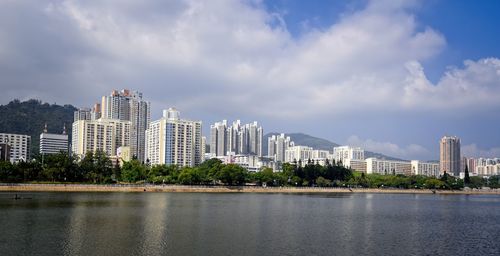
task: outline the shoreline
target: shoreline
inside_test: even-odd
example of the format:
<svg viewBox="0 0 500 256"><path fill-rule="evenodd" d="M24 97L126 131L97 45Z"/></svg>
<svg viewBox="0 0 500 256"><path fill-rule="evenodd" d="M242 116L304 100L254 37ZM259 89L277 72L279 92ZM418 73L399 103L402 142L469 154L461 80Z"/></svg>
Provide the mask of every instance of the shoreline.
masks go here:
<svg viewBox="0 0 500 256"><path fill-rule="evenodd" d="M84 184L25 184L0 184L0 192L164 192L187 193L281 193L290 194L313 193L367 193L390 194L431 194L454 195L500 195L500 189L448 190L412 189L386 189L364 188L350 188L312 187L263 187L241 186L200 186L178 185L110 185Z"/></svg>

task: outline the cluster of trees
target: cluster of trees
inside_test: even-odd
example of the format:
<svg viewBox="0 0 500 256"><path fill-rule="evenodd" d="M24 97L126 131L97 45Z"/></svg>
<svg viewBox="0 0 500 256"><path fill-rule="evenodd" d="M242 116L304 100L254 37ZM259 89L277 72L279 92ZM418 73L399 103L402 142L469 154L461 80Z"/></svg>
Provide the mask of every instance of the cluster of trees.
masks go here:
<svg viewBox="0 0 500 256"><path fill-rule="evenodd" d="M500 188L500 176L494 176L487 178L466 176L464 180L453 177L445 173L442 177L438 178L422 176L386 175L358 173L344 167L339 163L328 163L324 166L310 161L302 167L302 163L284 163L281 172L274 172L269 168L265 168L258 172L249 172L244 168L235 164L223 164L219 159L210 159L195 167L181 167L173 165L161 165L151 166L143 164L136 160L125 162L122 167L114 165L104 152L89 152L80 160L74 155L63 153L38 157L34 161L11 164L10 162L0 161L0 182L64 182L87 183L133 183L144 182L158 184L211 185L238 185L251 184L273 186L304 186L337 187L394 188L460 189L464 187L479 188L485 186L496 188Z"/></svg>

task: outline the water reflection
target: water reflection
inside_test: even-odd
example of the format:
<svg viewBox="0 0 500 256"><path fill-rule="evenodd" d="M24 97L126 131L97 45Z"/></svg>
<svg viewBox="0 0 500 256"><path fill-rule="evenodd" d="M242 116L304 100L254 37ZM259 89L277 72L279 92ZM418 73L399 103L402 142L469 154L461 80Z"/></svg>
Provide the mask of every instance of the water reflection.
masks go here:
<svg viewBox="0 0 500 256"><path fill-rule="evenodd" d="M493 238L498 236L500 212L499 197L481 196L402 195L378 194L238 194L100 193L34 193L32 200L13 200L8 193L0 193L0 223L3 229L0 233L0 252L4 255L255 255L363 255L371 254L410 255L438 254L442 255L495 254L500 250L500 246Z"/></svg>

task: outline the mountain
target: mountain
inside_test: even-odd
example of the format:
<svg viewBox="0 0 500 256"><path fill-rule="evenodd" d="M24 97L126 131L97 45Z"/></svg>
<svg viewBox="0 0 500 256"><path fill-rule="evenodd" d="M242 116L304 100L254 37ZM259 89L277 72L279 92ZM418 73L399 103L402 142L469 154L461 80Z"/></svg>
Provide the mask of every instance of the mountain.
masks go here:
<svg viewBox="0 0 500 256"><path fill-rule="evenodd" d="M326 150L333 151L333 147L339 146L339 144L332 142L328 140L316 137L302 133L287 133L286 136L290 136L291 140L294 141L295 145L309 146L315 149ZM365 158L375 157L379 159L396 160L402 160L397 158L389 156L379 153L369 151L365 151ZM268 134L264 135L263 142L263 150L264 155L267 155L268 138L274 135L279 135L280 133L273 132Z"/></svg>
<svg viewBox="0 0 500 256"><path fill-rule="evenodd" d="M31 136L31 150L33 156L39 153L39 137L43 130L46 122L49 133L62 133L63 127L65 124L67 133L71 136L71 126L73 122L73 117L74 113L77 109L71 105L60 106L62 105L43 103L38 100L33 99L22 102L18 100L14 100L6 105L0 105L0 133L8 133L25 134Z"/></svg>

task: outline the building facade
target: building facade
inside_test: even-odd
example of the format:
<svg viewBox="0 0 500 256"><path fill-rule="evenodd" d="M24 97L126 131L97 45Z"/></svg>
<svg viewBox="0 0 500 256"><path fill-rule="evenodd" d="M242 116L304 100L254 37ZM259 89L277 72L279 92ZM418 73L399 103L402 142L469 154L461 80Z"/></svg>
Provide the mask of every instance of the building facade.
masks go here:
<svg viewBox="0 0 500 256"><path fill-rule="evenodd" d="M445 172L450 175L458 177L460 175L461 167L460 138L453 136L444 136L440 141L440 172L441 176Z"/></svg>
<svg viewBox="0 0 500 256"><path fill-rule="evenodd" d="M105 119L101 118L96 120L79 120L74 122L72 128L72 152L80 157L84 157L87 152L103 151L110 157L116 157L118 148L124 146L130 146L131 122L115 119Z"/></svg>
<svg viewBox="0 0 500 256"><path fill-rule="evenodd" d="M262 150L263 128L255 122L249 124L241 125L240 120L235 121L232 126L228 126L227 120L222 120L224 121L214 123L210 128L210 153L215 156L240 155L255 155L261 157L262 155Z"/></svg>
<svg viewBox="0 0 500 256"><path fill-rule="evenodd" d="M10 147L10 155L9 157L11 162L13 163L21 161L26 161L30 160L31 148L31 136L27 135L15 134L4 133L0 133L0 144L6 144L6 149Z"/></svg>
<svg viewBox="0 0 500 256"><path fill-rule="evenodd" d="M150 119L150 102L143 100L143 95L139 92L125 89L120 91L114 90L112 92L109 96L102 96L101 105L98 106L101 112L101 117L105 119L114 119L124 121L131 121L130 140L131 153L140 161L144 161L145 151L145 130L149 127Z"/></svg>
<svg viewBox="0 0 500 256"><path fill-rule="evenodd" d="M335 147L333 148L333 152L334 158L337 163L340 162L344 163L348 161L349 160L363 160L365 159L364 155L364 151L362 148L358 147L342 146L338 146L340 147Z"/></svg>
<svg viewBox="0 0 500 256"><path fill-rule="evenodd" d="M165 164L169 165L173 164L181 166L194 166L199 165L202 161L202 128L201 121L182 120L177 110L171 108L164 111L163 117L159 120L152 122L148 130L146 130L146 161L153 165Z"/></svg>
<svg viewBox="0 0 500 256"><path fill-rule="evenodd" d="M272 158L274 161L279 162L285 162L285 154L286 150L295 145L294 144L294 143L289 136L284 136L286 135L282 133L279 135L272 135L272 136L268 138L268 157Z"/></svg>
<svg viewBox="0 0 500 256"><path fill-rule="evenodd" d="M418 160L412 160L411 163L412 170L412 174L417 175L429 176L438 177L440 176L440 164L438 163L423 162Z"/></svg>
<svg viewBox="0 0 500 256"><path fill-rule="evenodd" d="M63 128L63 132L62 134L58 134L48 133L47 129L47 125L46 124L44 131L40 135L40 146L39 144L40 149L39 153L43 155L50 154L56 154L62 152L68 153L69 150L68 145L68 136L66 133L66 127Z"/></svg>
<svg viewBox="0 0 500 256"><path fill-rule="evenodd" d="M398 175L396 174L411 175L412 173L412 167L411 162L403 161L399 161L385 160L374 158L368 158L364 161L366 161L366 166L367 174L380 174L384 175L393 174Z"/></svg>

